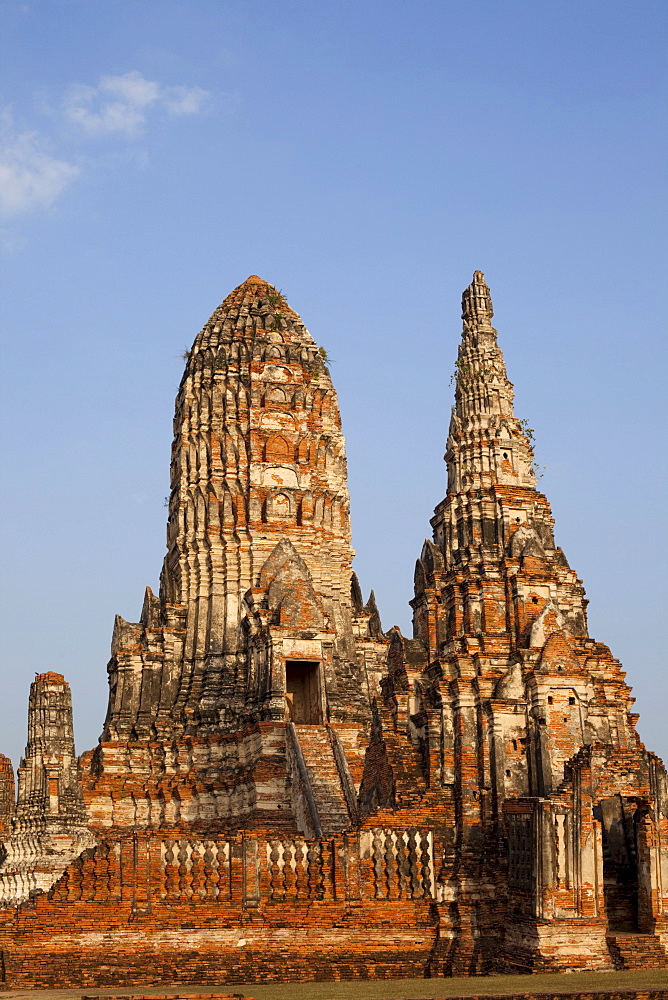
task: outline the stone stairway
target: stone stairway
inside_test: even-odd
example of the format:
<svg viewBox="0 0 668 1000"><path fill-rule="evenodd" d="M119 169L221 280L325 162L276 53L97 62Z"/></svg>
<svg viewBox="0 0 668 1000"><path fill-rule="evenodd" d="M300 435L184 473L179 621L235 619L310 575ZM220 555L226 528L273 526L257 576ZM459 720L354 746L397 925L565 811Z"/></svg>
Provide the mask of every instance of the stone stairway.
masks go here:
<svg viewBox="0 0 668 1000"><path fill-rule="evenodd" d="M298 724L295 728L324 837L330 837L350 828L351 820L341 777L327 726L304 725Z"/></svg>
<svg viewBox="0 0 668 1000"><path fill-rule="evenodd" d="M641 969L660 969L668 967L668 956L658 937L652 934L646 934L634 932L614 932L607 935L607 943L615 968L620 970Z"/></svg>

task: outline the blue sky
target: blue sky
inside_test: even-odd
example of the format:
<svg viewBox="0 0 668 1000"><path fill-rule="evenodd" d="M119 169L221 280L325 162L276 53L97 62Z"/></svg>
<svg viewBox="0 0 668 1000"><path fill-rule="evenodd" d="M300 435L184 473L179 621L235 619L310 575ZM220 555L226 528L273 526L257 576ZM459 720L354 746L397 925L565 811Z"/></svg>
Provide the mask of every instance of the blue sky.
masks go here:
<svg viewBox="0 0 668 1000"><path fill-rule="evenodd" d="M24 744L28 686L36 671L61 670L73 686L78 750L95 744L106 708L106 670L113 615L138 619L145 585L156 586L162 558L173 402L184 351L225 294L254 272L280 287L331 356L347 441L357 570L364 590L375 588L384 625L409 629L413 566L446 483L443 456L460 328L460 297L475 268L486 272L519 415L534 427L543 488L554 506L557 539L588 589L591 634L622 659L635 691L644 741L668 759L666 647L666 478L665 40L668 6L649 0L335 0L238 0L55 0L17 3L0 0L2 87L0 174L3 348L3 602L1 750L17 758Z"/></svg>

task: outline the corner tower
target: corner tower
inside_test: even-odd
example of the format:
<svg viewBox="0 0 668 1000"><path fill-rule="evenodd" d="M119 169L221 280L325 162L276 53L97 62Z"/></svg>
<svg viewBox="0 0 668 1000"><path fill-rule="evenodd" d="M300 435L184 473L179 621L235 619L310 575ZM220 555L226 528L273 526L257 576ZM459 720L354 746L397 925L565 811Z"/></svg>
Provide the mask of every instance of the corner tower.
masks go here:
<svg viewBox="0 0 668 1000"><path fill-rule="evenodd" d="M12 806L8 824L10 833L4 840L4 856L0 870L0 902L20 902L38 890L47 890L82 851L96 843L88 828L88 821L82 793L80 769L74 746L71 691L63 676L53 671L36 675L30 689L28 716L28 739L24 756L18 769L18 796L16 806ZM13 791L13 779L5 765L3 792Z"/></svg>

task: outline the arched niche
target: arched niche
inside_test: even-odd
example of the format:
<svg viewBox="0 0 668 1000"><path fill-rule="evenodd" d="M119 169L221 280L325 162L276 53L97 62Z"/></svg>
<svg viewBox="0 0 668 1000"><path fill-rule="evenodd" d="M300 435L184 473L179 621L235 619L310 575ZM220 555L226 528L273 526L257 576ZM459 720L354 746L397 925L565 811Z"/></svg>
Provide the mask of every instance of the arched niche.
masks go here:
<svg viewBox="0 0 668 1000"><path fill-rule="evenodd" d="M265 461L284 463L291 463L294 458L294 445L281 433L271 435L267 440L265 444Z"/></svg>
<svg viewBox="0 0 668 1000"><path fill-rule="evenodd" d="M264 401L264 405L272 405L288 406L291 402L291 397L287 390L279 386L270 386L265 390Z"/></svg>
<svg viewBox="0 0 668 1000"><path fill-rule="evenodd" d="M290 521L295 519L295 506L293 500L287 492L278 491L267 497L265 505L266 521Z"/></svg>
<svg viewBox="0 0 668 1000"><path fill-rule="evenodd" d="M265 349L264 354L264 361L271 363L285 361L285 349L274 344L272 344Z"/></svg>

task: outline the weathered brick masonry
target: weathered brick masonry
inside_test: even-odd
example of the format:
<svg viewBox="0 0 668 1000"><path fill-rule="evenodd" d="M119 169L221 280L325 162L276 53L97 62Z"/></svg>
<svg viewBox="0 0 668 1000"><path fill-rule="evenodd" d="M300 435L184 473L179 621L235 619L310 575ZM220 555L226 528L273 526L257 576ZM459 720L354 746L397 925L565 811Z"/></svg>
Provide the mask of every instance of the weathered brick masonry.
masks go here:
<svg viewBox="0 0 668 1000"><path fill-rule="evenodd" d="M416 565L413 638L383 631L373 596L365 603L352 569L346 463L337 403L323 354L279 292L256 276L248 279L218 308L193 344L176 402L166 554L158 597L147 590L140 622L116 621L109 665L110 705L99 745L75 760L68 687L59 674L40 674L31 691L28 744L14 807L12 766L0 757L0 834L5 846L0 872L0 980L8 986L94 986L473 974L493 970L598 969L665 965L668 930L668 792L665 768L639 741L626 677L608 648L588 637L584 589L554 541L549 504L536 487L530 431L514 416L512 389L493 327L490 292L478 271L463 298L464 325L447 450L448 488Z"/></svg>

